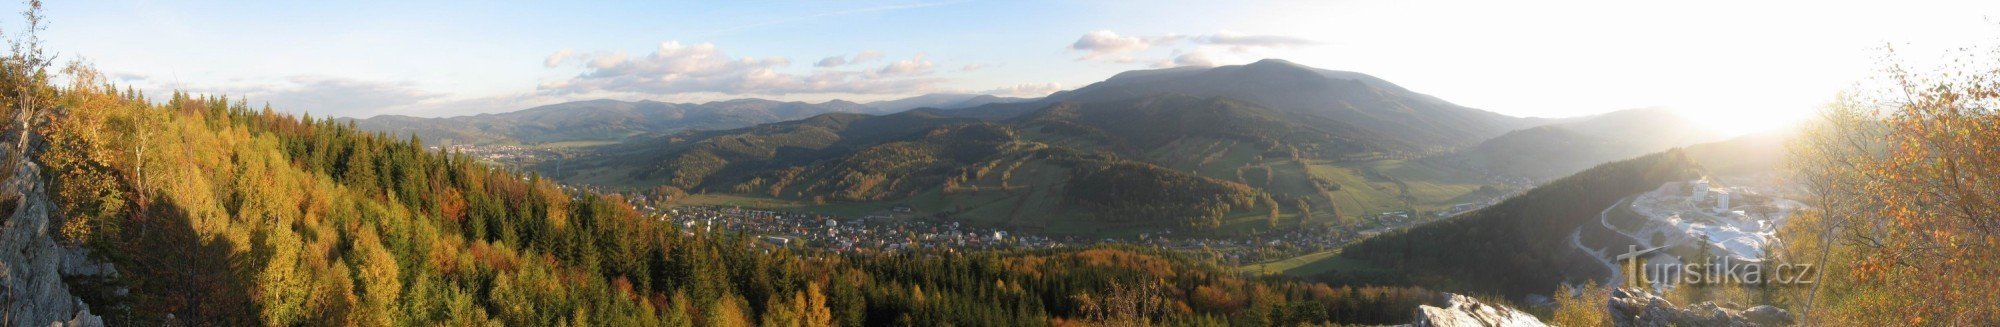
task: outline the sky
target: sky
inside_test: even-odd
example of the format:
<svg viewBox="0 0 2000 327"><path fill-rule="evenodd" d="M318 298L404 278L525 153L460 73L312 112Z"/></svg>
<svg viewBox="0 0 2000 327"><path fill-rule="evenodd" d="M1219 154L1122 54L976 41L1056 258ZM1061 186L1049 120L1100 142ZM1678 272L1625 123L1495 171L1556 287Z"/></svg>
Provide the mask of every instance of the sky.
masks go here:
<svg viewBox="0 0 2000 327"><path fill-rule="evenodd" d="M53 2L46 5L48 47L64 58L85 60L125 84L156 94L173 89L237 96L292 112L355 118L387 114L434 117L504 112L566 101L600 99L700 102L749 97L814 102L840 99L861 102L944 92L1032 97L1087 85L1126 70L1241 64L1277 57L1314 67L1367 73L1458 104L1515 116L1570 117L1641 107L1669 107L1719 130L1742 133L1794 122L1884 66L1884 45L1895 45L1898 59L1921 61L1947 57L1948 49L2000 41L2000 1L1726 1L840 1L585 2L581 1L180 1L102 0ZM8 33L19 31L19 18L0 18Z"/></svg>

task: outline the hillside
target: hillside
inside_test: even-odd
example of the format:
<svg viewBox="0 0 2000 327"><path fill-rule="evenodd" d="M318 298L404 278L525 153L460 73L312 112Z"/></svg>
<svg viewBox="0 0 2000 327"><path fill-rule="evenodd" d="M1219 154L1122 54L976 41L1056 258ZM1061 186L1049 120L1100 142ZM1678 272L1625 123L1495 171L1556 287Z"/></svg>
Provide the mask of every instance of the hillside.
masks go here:
<svg viewBox="0 0 2000 327"><path fill-rule="evenodd" d="M1298 218L1341 225L1365 223L1359 218L1382 212L1417 209L1429 210L1497 195L1486 179L1468 172L1390 157L1388 153L1412 147L1318 116L1282 112L1231 99L1168 94L1129 100L1051 105L1035 113L1000 122L948 117L928 108L883 116L830 114L807 119L724 131L682 133L599 147L592 154L562 163L543 163L534 169L569 182L635 190L653 190L663 186L695 194L745 196L801 203L831 212L858 215L900 204L912 205L916 212L981 224L1094 235L1182 227L1205 231L1218 228L1243 232L1268 228L1282 220L1299 227ZM1300 202L1321 210L1302 210Z"/></svg>
<svg viewBox="0 0 2000 327"><path fill-rule="evenodd" d="M1031 100L1022 98L1004 97L982 94L944 93L934 93L899 99L878 101L864 103L864 105L874 108L880 112L892 113L921 108L950 109L959 109L997 103L1010 103Z"/></svg>
<svg viewBox="0 0 2000 327"><path fill-rule="evenodd" d="M1580 118L1514 131L1483 141L1472 147L1430 160L1444 164L1539 180L1550 180L1575 173L1599 164L1679 147L1721 140L1722 134L1701 128L1688 119L1666 109L1645 108L1624 110Z"/></svg>
<svg viewBox="0 0 2000 327"><path fill-rule="evenodd" d="M816 203L905 201L917 198L939 199L926 204L926 211L973 216L988 223L1066 230L1071 223L1084 227L1167 219L1166 223L1146 222L1142 225L1167 227L1198 223L1212 226L1225 215L1260 205L1260 193L1239 184L1196 176L1151 165L1022 139L1012 126L933 116L922 111L880 116L829 114L804 120L726 131L684 134L641 143L608 146L596 157L586 157L551 175L568 180L646 189L661 185L697 193L710 192L751 195ZM1120 192L1161 192L1123 197ZM1006 208L1023 203L1043 204L1026 208Z"/></svg>
<svg viewBox="0 0 2000 327"><path fill-rule="evenodd" d="M1351 155L1365 155L1396 150L1409 150L1409 145L1386 140L1366 130L1341 122L1314 116L1283 113L1229 98L1215 97L1205 98L1173 94L1133 99L1084 103L1064 102L1012 120L1019 125L1064 137L1087 141L1122 154L1138 157L1204 140L1223 140L1239 142L1275 157L1303 157L1333 159Z"/></svg>
<svg viewBox="0 0 2000 327"><path fill-rule="evenodd" d="M978 94L937 93L898 99L859 103L837 100L818 103L787 102L760 99L742 99L701 103L671 103L652 101L587 100L546 105L511 112L437 118L385 115L353 120L361 130L407 136L413 133L424 139L448 144L600 144L614 142L637 135L670 133L683 130L719 130L739 128L760 124L802 119L825 113L887 114L922 108L957 109L989 104L1019 102L1025 99Z"/></svg>
<svg viewBox="0 0 2000 327"><path fill-rule="evenodd" d="M962 117L1006 118L1027 114L1051 104L1062 102L1086 103L1135 99L1162 94L1184 94L1202 97L1226 97L1285 113L1304 114L1346 123L1392 140L1426 148L1446 148L1469 145L1514 129L1532 126L1542 122L1538 119L1518 118L1461 106L1419 93L1366 74L1313 68L1278 59L1267 59L1249 64L1208 68L1187 67L1123 72L1105 80L1073 90L1056 93L1037 101L988 105L957 110Z"/></svg>
<svg viewBox="0 0 2000 327"><path fill-rule="evenodd" d="M389 115L354 120L356 126L363 130L402 136L414 134L426 140L449 144L538 144L568 142L611 142L637 135L693 129L731 129L758 124L792 120L833 112L872 113L887 112L877 108L852 102L834 101L820 103L786 102L757 99L742 99L695 104L640 101L592 100L546 105L513 112L442 118L429 118Z"/></svg>
<svg viewBox="0 0 2000 327"><path fill-rule="evenodd" d="M1570 269L1597 265L1592 259L1579 255L1569 242L1572 233L1584 224L1595 224L1601 211L1628 196L1654 189L1667 182L1691 179L1701 176L1701 168L1683 151L1677 149L1598 166L1535 188L1494 205L1437 222L1387 233L1344 248L1337 258L1364 262L1372 266L1393 271L1402 278L1435 288L1478 294L1498 294L1517 299L1530 294L1548 294L1569 276L1577 276ZM1323 278L1349 278L1335 274Z"/></svg>
<svg viewBox="0 0 2000 327"><path fill-rule="evenodd" d="M1747 175L1780 173L1790 152L1786 144L1799 135L1793 130L1780 130L1748 134L1724 140L1687 146L1686 151L1713 175Z"/></svg>

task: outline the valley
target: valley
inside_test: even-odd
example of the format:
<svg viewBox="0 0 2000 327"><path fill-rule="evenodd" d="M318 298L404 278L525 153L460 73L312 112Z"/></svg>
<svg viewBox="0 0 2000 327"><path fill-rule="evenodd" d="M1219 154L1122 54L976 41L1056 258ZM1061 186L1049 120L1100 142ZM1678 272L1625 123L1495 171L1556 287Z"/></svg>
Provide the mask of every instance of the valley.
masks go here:
<svg viewBox="0 0 2000 327"><path fill-rule="evenodd" d="M980 226L1066 235L1127 237L1166 230L1224 235L1253 235L1282 226L1328 226L1351 233L1391 226L1384 221L1459 212L1533 185L1526 178L1477 170L1430 157L1451 145L1421 145L1422 139L1386 134L1381 128L1354 125L1291 100L1268 100L1287 110L1235 99L1284 97L1263 89L1240 89L1224 81L1268 75L1310 80L1360 79L1367 83L1308 82L1338 92L1358 87L1383 92L1407 92L1387 82L1354 73L1325 71L1274 60L1207 71L1181 70L1124 74L1061 96L956 109L922 109L883 115L828 114L797 121L707 132L685 132L594 147L567 161L533 165L533 169L568 182L612 191L647 192L660 184L700 197L725 194L788 207L825 206L883 208L905 203L917 212ZM1224 201L1185 207L1160 207L1147 196L1118 196L1130 203L1078 203L1091 198L1072 193L1086 187L1128 188L1124 184L1161 182L1227 191ZM1099 96L1133 88L1171 88L1182 92L1140 97ZM1147 172L1130 177L1090 173L1098 167L1127 167ZM1166 225L1114 216L1144 213L1148 216L1183 216ZM1417 95L1403 95L1446 111L1477 112ZM1520 124L1520 120L1485 114L1467 114L1496 120L1482 124ZM1014 109L1039 104L1045 106L1034 110ZM997 115L967 112L1017 112ZM1292 92L1321 92L1316 87Z"/></svg>

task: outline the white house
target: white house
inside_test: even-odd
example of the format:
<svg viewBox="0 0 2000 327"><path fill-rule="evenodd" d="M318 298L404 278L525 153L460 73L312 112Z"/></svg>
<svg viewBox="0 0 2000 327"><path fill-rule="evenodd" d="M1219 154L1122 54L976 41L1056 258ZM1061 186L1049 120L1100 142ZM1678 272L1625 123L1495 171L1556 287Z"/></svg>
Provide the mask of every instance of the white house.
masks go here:
<svg viewBox="0 0 2000 327"><path fill-rule="evenodd" d="M1727 190L1715 190L1716 200L1714 210L1719 213L1723 212L1727 212L1730 207L1729 202L1732 194Z"/></svg>
<svg viewBox="0 0 2000 327"><path fill-rule="evenodd" d="M1697 204L1705 198L1709 190L1710 184L1706 179L1690 182L1691 194L1688 199L1690 205Z"/></svg>

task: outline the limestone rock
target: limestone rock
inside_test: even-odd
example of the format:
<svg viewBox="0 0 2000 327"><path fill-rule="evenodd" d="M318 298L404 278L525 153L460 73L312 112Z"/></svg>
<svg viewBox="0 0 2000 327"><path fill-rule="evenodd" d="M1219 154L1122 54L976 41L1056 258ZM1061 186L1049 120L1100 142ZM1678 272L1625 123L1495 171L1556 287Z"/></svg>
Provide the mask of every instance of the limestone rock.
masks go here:
<svg viewBox="0 0 2000 327"><path fill-rule="evenodd" d="M14 174L0 190L8 196L19 196L11 214L4 223L0 223L0 314L7 326L103 326L102 318L91 314L87 306L69 291L62 277L68 250L56 241L56 223L51 219L52 203L48 197L37 167L33 162L25 162L15 168ZM80 267L104 268L79 261L72 263Z"/></svg>
<svg viewBox="0 0 2000 327"><path fill-rule="evenodd" d="M1418 327L1455 327L1478 326L1503 326L1516 327L1547 326L1531 314L1503 306L1484 304L1470 297L1448 293L1442 293L1446 300L1444 307L1423 305L1418 308L1417 319L1412 325Z"/></svg>
<svg viewBox="0 0 2000 327"><path fill-rule="evenodd" d="M1740 306L1706 302L1684 306L1677 306L1665 299L1640 289L1621 289L1613 291L1606 308L1612 316L1615 326L1663 327L1668 326L1709 326L1724 327L1753 326L1782 326L1791 324L1792 320L1789 313L1782 309L1767 305L1761 305L1745 310L1731 309Z"/></svg>

